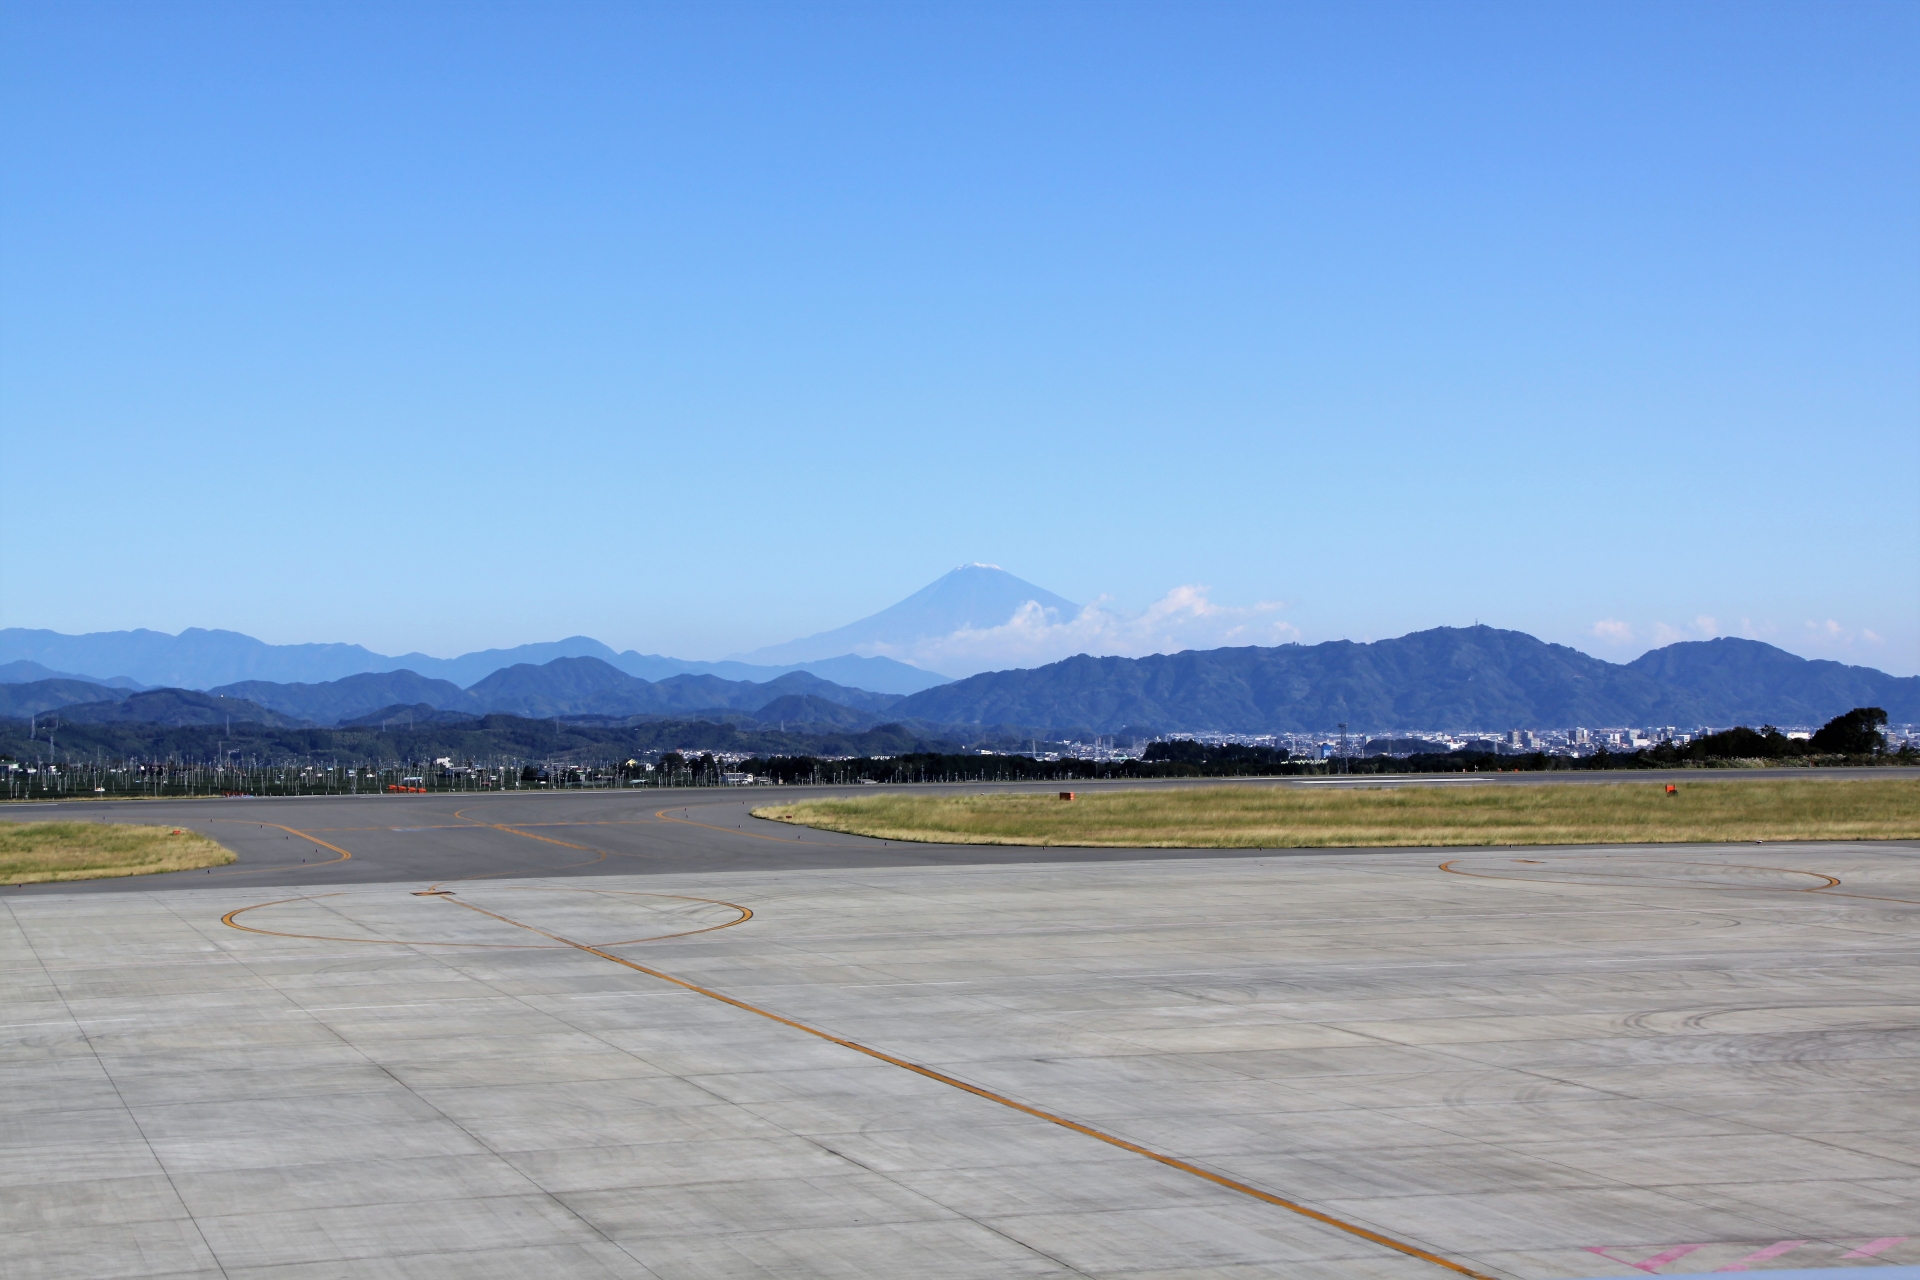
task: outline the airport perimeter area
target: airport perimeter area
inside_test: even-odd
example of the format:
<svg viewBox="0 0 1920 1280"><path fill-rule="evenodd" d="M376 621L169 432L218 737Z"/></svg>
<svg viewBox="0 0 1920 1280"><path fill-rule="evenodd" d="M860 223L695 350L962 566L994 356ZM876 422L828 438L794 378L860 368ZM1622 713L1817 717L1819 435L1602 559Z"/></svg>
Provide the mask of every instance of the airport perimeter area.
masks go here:
<svg viewBox="0 0 1920 1280"><path fill-rule="evenodd" d="M8 1276L497 1277L1499 1277L1503 1280L1856 1267L1894 1276L1920 1261L1920 845L1903 843L1248 852L904 846L765 824L749 817L752 797L707 793L62 805L56 815L189 824L239 851L234 867L132 880L5 889L0 930L6 1105L0 1116L0 1272Z"/></svg>

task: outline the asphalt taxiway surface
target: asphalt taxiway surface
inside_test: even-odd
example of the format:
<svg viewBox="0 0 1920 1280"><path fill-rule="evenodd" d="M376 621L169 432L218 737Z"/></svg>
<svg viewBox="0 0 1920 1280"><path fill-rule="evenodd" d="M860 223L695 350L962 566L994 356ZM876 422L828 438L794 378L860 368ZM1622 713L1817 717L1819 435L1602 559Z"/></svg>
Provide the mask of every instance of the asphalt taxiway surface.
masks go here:
<svg viewBox="0 0 1920 1280"><path fill-rule="evenodd" d="M538 876L590 876L1283 856L1290 850L1136 849L919 844L808 830L752 817L752 808L841 794L874 794L879 787L670 789L126 801L73 801L0 807L0 821L65 820L150 823L198 830L237 852L237 863L210 871L0 888L0 895L164 890L246 882L312 885ZM1764 778L1920 777L1913 769L1837 770L1785 769L1708 773L1700 771L1195 780L1071 784L1079 792L1147 786L1237 785L1298 787L1501 786L1640 784L1733 785ZM1057 791L1062 784L978 784L925 787L931 792Z"/></svg>

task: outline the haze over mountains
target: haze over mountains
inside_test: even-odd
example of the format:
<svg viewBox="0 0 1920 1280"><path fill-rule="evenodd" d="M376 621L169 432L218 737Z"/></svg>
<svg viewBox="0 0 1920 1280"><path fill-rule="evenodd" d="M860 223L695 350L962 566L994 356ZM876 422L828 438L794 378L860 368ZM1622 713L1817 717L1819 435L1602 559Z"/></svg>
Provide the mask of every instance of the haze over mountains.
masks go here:
<svg viewBox="0 0 1920 1280"><path fill-rule="evenodd" d="M110 687L137 690L150 687L124 676L103 678L71 672L56 671L32 661L17 660L0 664L0 684L11 684L45 680L77 680Z"/></svg>
<svg viewBox="0 0 1920 1280"><path fill-rule="evenodd" d="M1758 642L1734 639L1683 642L1619 666L1516 632L1476 627L1436 629L1386 641L1195 651L1137 659L1081 656L1032 670L987 673L904 697L853 689L798 671L764 682L735 682L697 674L645 682L590 656L507 667L466 688L406 672L368 673L317 684L242 682L205 692L167 689L130 692L70 679L0 685L0 716L19 718L54 711L68 722L327 724L487 715L615 719L669 716L854 730L892 722L965 733L1058 737L1179 732L1321 732L1343 721L1358 730L1643 726L1814 725L1855 706L1880 705L1899 723L1920 721L1920 679L1796 657Z"/></svg>
<svg viewBox="0 0 1920 1280"><path fill-rule="evenodd" d="M944 682L946 678L887 658L847 654L779 665L694 661L616 650L587 636L470 653L446 660L418 653L396 656L381 655L354 644L271 645L237 632L190 628L177 635L143 630L66 635L46 630L0 628L0 673L27 663L47 674L97 673L78 677L125 687L176 687L205 689L247 680L293 683L327 682L362 673L404 670L464 687L510 665L547 663L557 658L592 657L642 680L658 680L681 674L713 675L730 680L766 681L796 670L882 692L908 693Z"/></svg>
<svg viewBox="0 0 1920 1280"><path fill-rule="evenodd" d="M335 724L408 717L728 717L852 729L889 722L1055 735L1169 732L1320 732L1340 722L1368 730L1818 723L1857 705L1881 705L1897 723L1920 721L1920 679L1798 657L1757 641L1730 639L1678 643L1622 665L1492 627L1438 628L1383 641L1193 649L1141 657L1075 657L1030 668L984 672L953 682L890 657L1029 620L1046 627L1089 612L991 565L962 566L897 605L845 627L719 662L695 662L613 650L587 636L439 659L417 654L389 658L349 644L274 646L231 632L191 629L176 636L142 630L74 636L15 628L0 631L0 716L22 718L53 711L73 722Z"/></svg>
<svg viewBox="0 0 1920 1280"><path fill-rule="evenodd" d="M834 630L737 655L741 661L760 663L803 663L836 654L884 655L911 661L922 648L968 633L992 631L1024 613L1056 625L1079 616L1082 607L1019 578L996 565L976 563L959 567L900 602L873 615Z"/></svg>
<svg viewBox="0 0 1920 1280"><path fill-rule="evenodd" d="M721 661L698 661L623 651L586 636L438 658L416 652L392 657L349 643L271 645L237 632L190 628L177 635L143 629L75 635L25 628L0 628L0 681L75 677L118 687L172 687L209 689L242 682L323 683L371 672L405 671L465 688L501 669L522 664L542 665L558 658L592 657L641 680L658 681L677 675L707 675L733 681L764 682L800 670L844 686L892 694L912 693L944 683L948 677L893 656L923 644L1002 626L1023 613L1057 619L1077 616L1081 607L996 567L976 564L957 568L889 609L840 629Z"/></svg>
<svg viewBox="0 0 1920 1280"><path fill-rule="evenodd" d="M756 719L810 721L831 724L866 723L899 700L899 696L848 688L797 670L764 682L730 681L707 675L678 675L654 683L633 677L594 657L577 657L501 668L467 688L407 671L362 673L336 681L313 683L239 682L205 691L165 689L128 692L82 681L56 680L0 684L0 716L29 717L56 711L63 720L80 723L150 722L180 725L251 721L272 725L345 725L371 718L424 717L440 712L469 717L498 713L534 718L752 714Z"/></svg>
<svg viewBox="0 0 1920 1280"><path fill-rule="evenodd" d="M321 683L365 673L403 670L466 687L505 667L590 656L641 680L656 681L684 674L763 682L799 670L844 686L896 694L909 694L944 683L948 677L912 658L920 651L1005 627L1017 617L1053 626L1081 615L1081 607L994 566L975 564L958 567L896 605L845 627L719 661L698 661L623 651L586 636L438 658L416 652L392 657L346 643L271 645L237 632L189 628L178 635L142 630L71 635L24 628L0 628L0 671L25 661L42 673L0 677L11 680L65 676L111 685L208 689L240 682Z"/></svg>

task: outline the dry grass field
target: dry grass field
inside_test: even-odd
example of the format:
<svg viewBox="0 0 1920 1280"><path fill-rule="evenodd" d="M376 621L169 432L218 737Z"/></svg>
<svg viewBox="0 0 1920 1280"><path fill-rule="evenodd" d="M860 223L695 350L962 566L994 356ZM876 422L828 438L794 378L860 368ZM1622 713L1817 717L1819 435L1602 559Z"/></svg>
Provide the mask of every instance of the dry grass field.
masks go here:
<svg viewBox="0 0 1920 1280"><path fill-rule="evenodd" d="M237 855L220 844L193 831L161 826L75 822L0 823L0 883L14 884L79 880L195 869L232 863Z"/></svg>
<svg viewBox="0 0 1920 1280"><path fill-rule="evenodd" d="M1131 847L1294 848L1317 847L1526 845L1920 838L1920 779L1785 781L1686 781L1670 796L1661 782L1625 782L1609 785L1399 786L1362 789L1226 785L1202 788L1160 788L1084 793L1065 803L1054 794L872 795L757 808L754 815L827 830L893 840L942 843Z"/></svg>

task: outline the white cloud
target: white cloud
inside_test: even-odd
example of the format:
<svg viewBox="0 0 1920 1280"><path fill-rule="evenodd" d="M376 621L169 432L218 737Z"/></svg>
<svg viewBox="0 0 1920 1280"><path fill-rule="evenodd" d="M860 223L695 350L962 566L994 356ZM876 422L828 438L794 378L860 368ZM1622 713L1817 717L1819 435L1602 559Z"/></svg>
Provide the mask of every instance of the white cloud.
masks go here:
<svg viewBox="0 0 1920 1280"><path fill-rule="evenodd" d="M1633 641L1633 627L1627 622L1615 619L1604 619L1594 623L1590 630L1595 637L1612 644L1625 644Z"/></svg>
<svg viewBox="0 0 1920 1280"><path fill-rule="evenodd" d="M1676 626L1657 621L1653 626L1654 646L1659 647L1683 641L1713 638L1720 634L1716 618L1704 614L1696 617L1693 622Z"/></svg>
<svg viewBox="0 0 1920 1280"><path fill-rule="evenodd" d="M1815 650L1842 655L1854 648L1856 642L1876 646L1884 644L1883 637L1871 629L1862 628L1857 631L1833 619L1807 620L1804 625L1803 644Z"/></svg>
<svg viewBox="0 0 1920 1280"><path fill-rule="evenodd" d="M862 645L858 651L866 656L886 656L957 676L988 670L1036 666L1077 654L1130 656L1237 645L1274 645L1300 639L1298 628L1276 616L1286 605L1274 600L1242 607L1216 604L1208 596L1206 586L1179 586L1138 614L1116 609L1105 596L1066 620L1030 601L1007 622L997 627L963 629L947 635L920 639L907 645Z"/></svg>
<svg viewBox="0 0 1920 1280"><path fill-rule="evenodd" d="M1650 625L1651 647L1661 647L1682 641L1710 639L1722 634L1717 619L1710 615L1701 614L1689 623L1673 624L1657 620ZM1636 630L1631 623L1615 619L1607 619L1594 624L1590 632L1599 639L1612 644L1626 645L1636 639Z"/></svg>

